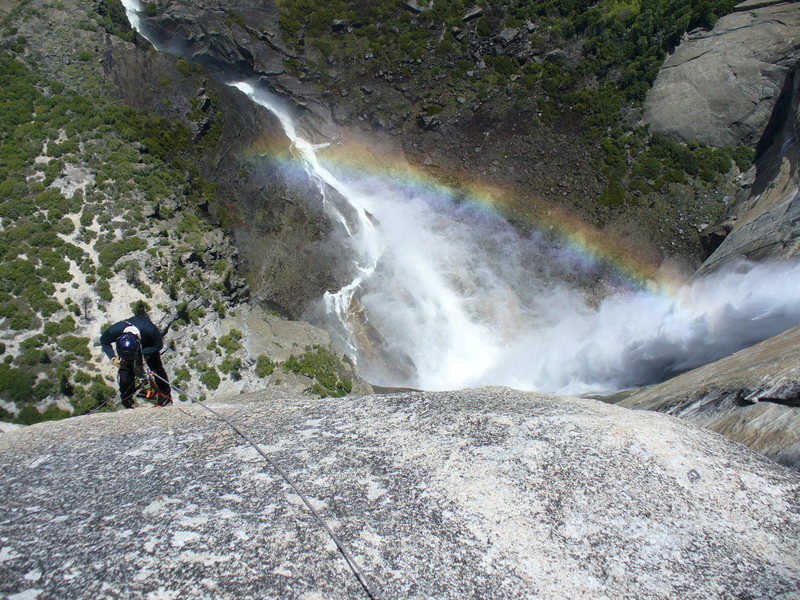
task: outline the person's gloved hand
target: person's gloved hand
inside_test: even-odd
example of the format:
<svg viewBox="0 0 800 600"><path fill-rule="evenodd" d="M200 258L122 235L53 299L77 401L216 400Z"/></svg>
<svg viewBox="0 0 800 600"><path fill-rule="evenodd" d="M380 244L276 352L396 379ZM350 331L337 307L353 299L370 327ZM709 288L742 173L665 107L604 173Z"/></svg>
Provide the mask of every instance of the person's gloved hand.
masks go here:
<svg viewBox="0 0 800 600"><path fill-rule="evenodd" d="M119 368L121 364L121 362L119 358L117 357L113 357L111 360L112 364L116 367Z"/></svg>

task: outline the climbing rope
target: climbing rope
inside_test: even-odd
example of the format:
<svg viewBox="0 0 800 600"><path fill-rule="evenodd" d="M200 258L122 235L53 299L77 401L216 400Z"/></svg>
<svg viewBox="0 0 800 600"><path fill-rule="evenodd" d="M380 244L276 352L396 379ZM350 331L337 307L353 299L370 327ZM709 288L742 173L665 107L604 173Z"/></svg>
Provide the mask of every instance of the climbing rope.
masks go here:
<svg viewBox="0 0 800 600"><path fill-rule="evenodd" d="M348 566L367 595L372 600L378 600L379 596L373 592L357 563L339 538L333 531L303 493L285 471L262 450L253 440L226 417L200 401L192 400L192 403L197 404L226 424L256 450L281 476L301 499L307 508L331 538L344 558ZM156 373L152 372L155 377L170 385L176 391L188 396L188 394Z"/></svg>

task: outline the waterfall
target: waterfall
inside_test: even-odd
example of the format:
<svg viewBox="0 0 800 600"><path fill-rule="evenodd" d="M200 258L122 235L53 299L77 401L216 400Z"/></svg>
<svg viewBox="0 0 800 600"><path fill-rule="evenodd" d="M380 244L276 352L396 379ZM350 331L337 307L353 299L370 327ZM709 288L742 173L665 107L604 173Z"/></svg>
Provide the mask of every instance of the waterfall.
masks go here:
<svg viewBox="0 0 800 600"><path fill-rule="evenodd" d="M418 185L394 175L378 175L324 160L323 146L311 144L299 134L289 108L253 81L236 81L230 84L276 115L290 141L293 157L319 191L325 211L347 247L352 281L323 297L329 328L371 383L439 390L491 384L507 385L521 389L569 393L612 392L626 387L654 382L719 358L800 324L800 263L758 264L743 263L690 284L673 294L639 289L618 279L617 291L595 306L587 302L581 281L595 278L605 269L564 243L538 233L521 234L496 214L458 200L446 189ZM133 26L138 2L125 0Z"/></svg>
<svg viewBox="0 0 800 600"><path fill-rule="evenodd" d="M316 183L330 218L340 224L351 248L355 277L349 284L325 297L326 309L364 374L375 383L445 389L490 384L567 393L611 392L630 386L653 382L722 357L800 323L800 262L755 265L746 263L688 285L675 294L629 289L609 296L597 307L589 306L580 287L564 283L577 272L594 273L592 265L576 265L563 246L537 236L523 237L496 215L479 214L443 192L406 185L405 181L327 167L317 154L320 149L300 137L289 114L274 97L245 81L232 84L278 117L306 174ZM364 348L354 329L361 320L379 332L381 361ZM411 372L404 373L397 356L411 362Z"/></svg>

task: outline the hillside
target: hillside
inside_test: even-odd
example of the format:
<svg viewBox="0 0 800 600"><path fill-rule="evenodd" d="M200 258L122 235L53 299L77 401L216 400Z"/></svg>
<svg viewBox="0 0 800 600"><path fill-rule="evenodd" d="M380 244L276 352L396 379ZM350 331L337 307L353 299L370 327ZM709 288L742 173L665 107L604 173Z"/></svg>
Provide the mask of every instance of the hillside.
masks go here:
<svg viewBox="0 0 800 600"><path fill-rule="evenodd" d="M751 165L754 149L745 145L714 148L695 143L684 145L651 131L641 122L642 103L668 51L672 51L688 29L709 27L735 3L674 0L640 6L636 3L488 3L473 7L460 3L377 2L366 6L342 2L320 4L290 0L275 7L239 1L223 14L202 3L150 2L153 31L187 41L186 54L203 63L253 72L308 113L307 121L326 140L335 124L364 132L363 140L356 139L354 152L378 153L382 142L400 146L405 155L431 177L469 195L472 186L496 188L500 209L523 229L540 223L545 212L562 212L593 224L637 249L643 263L657 263L667 256L696 267L704 256L700 236L736 193L735 177Z"/></svg>
<svg viewBox="0 0 800 600"><path fill-rule="evenodd" d="M215 110L215 84L202 69L165 55L156 56L132 30L118 1L90 4L28 1L2 14L0 178L0 209L3 237L0 247L0 300L3 321L0 345L0 418L26 424L116 406L113 373L96 345L102 328L131 314L146 312L163 328L171 323L166 360L175 384L197 398L278 384L309 389L320 382L314 376L334 378L328 393L341 393L336 379L358 385L351 368L334 355L329 336L304 324L291 325L275 310L249 304L251 293L239 269L239 255L231 236L220 229L217 212L223 184L207 177L208 154L227 139L221 113ZM279 368L294 354L300 365L316 359L315 367ZM154 80L148 84L134 76L147 69ZM136 92L125 99L126 85L135 85ZM243 331L255 338L242 342Z"/></svg>

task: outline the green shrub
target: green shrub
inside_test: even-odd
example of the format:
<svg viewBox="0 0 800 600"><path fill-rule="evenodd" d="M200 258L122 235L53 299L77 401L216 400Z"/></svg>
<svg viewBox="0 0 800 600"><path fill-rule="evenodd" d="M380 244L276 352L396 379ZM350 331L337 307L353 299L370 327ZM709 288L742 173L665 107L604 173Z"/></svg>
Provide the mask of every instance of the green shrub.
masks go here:
<svg viewBox="0 0 800 600"><path fill-rule="evenodd" d="M146 317L151 309L150 305L145 301L140 299L130 304L130 308L133 315L139 317Z"/></svg>
<svg viewBox="0 0 800 600"><path fill-rule="evenodd" d="M227 356L222 362L219 369L224 373L230 375L234 379L238 379L241 377L242 359L238 357L233 357Z"/></svg>
<svg viewBox="0 0 800 600"><path fill-rule="evenodd" d="M85 359L91 358L91 353L88 346L89 342L89 338L70 335L64 335L59 341L59 346L66 351L74 354Z"/></svg>
<svg viewBox="0 0 800 600"><path fill-rule="evenodd" d="M2 363L0 366L0 394L8 400L15 402L25 402L30 401L33 397L33 390L36 380L36 374L26 369L11 368L8 364Z"/></svg>
<svg viewBox="0 0 800 600"><path fill-rule="evenodd" d="M192 67L190 63L183 58L178 58L176 62L176 68L184 75L189 77L192 73Z"/></svg>
<svg viewBox="0 0 800 600"><path fill-rule="evenodd" d="M119 0L100 0L96 4L97 20L102 27L109 33L117 36L127 41L133 41L134 37L133 32L128 21L124 8Z"/></svg>
<svg viewBox="0 0 800 600"><path fill-rule="evenodd" d="M32 425L43 421L44 417L34 405L27 405L22 408L17 416L16 421L17 423L25 425Z"/></svg>
<svg viewBox="0 0 800 600"><path fill-rule="evenodd" d="M95 285L95 290L102 301L109 302L113 299L113 295L111 291L110 285L107 279L98 279Z"/></svg>
<svg viewBox="0 0 800 600"><path fill-rule="evenodd" d="M41 364L49 364L51 360L47 352L42 349L29 349L19 354L16 359L19 364L25 366L33 366Z"/></svg>
<svg viewBox="0 0 800 600"><path fill-rule="evenodd" d="M243 346L240 342L243 336L242 332L237 329L232 329L229 333L220 337L218 344L225 349L228 354L232 353L241 348Z"/></svg>
<svg viewBox="0 0 800 600"><path fill-rule="evenodd" d="M352 381L342 376L343 366L335 355L319 346L315 346L313 350L307 352L297 357L291 355L289 359L284 365L284 369L313 378L319 383L313 387L313 391L323 397L328 396L338 397L346 395L352 391Z"/></svg>
<svg viewBox="0 0 800 600"><path fill-rule="evenodd" d="M599 203L605 206L616 206L620 205L625 201L626 195L625 189L623 187L618 181L611 181L598 199Z"/></svg>
<svg viewBox="0 0 800 600"><path fill-rule="evenodd" d="M59 322L51 321L47 322L44 327L44 333L50 337L56 337L63 334L75 331L76 327L76 322L72 316L66 316Z"/></svg>
<svg viewBox="0 0 800 600"><path fill-rule="evenodd" d="M187 368L183 367L179 367L174 370L174 376L172 381L176 385L180 386L184 382L191 380L191 373Z"/></svg>
<svg viewBox="0 0 800 600"><path fill-rule="evenodd" d="M261 378L267 377L273 373L275 368L275 363L267 356L262 354L258 356L256 363L256 375Z"/></svg>
<svg viewBox="0 0 800 600"><path fill-rule="evenodd" d="M200 378L200 382L208 389L212 390L216 390L221 382L221 378L214 367L210 367L201 374Z"/></svg>
<svg viewBox="0 0 800 600"><path fill-rule="evenodd" d="M60 420L72 416L72 413L66 410L59 408L56 404L52 404L46 408L42 414L42 420L45 421Z"/></svg>
<svg viewBox="0 0 800 600"><path fill-rule="evenodd" d="M140 238L135 237L132 237L109 243L103 246L99 250L99 261L101 266L112 267L121 257L136 251L144 250L147 246L146 241Z"/></svg>
<svg viewBox="0 0 800 600"><path fill-rule="evenodd" d="M88 388L75 388L75 392L71 402L74 408L76 414L83 414L102 405L107 406L109 401L117 394L117 390L109 385L105 384L100 376L96 376L92 381Z"/></svg>

